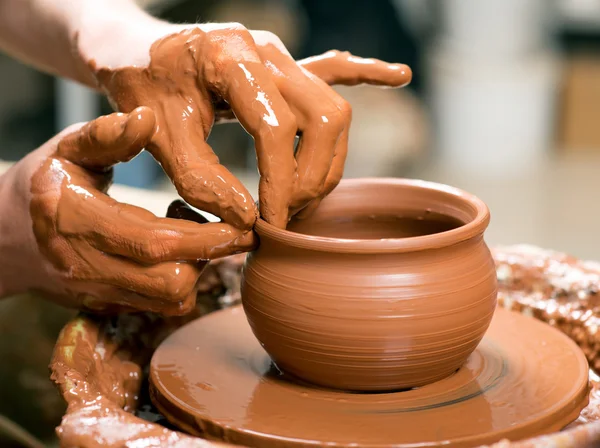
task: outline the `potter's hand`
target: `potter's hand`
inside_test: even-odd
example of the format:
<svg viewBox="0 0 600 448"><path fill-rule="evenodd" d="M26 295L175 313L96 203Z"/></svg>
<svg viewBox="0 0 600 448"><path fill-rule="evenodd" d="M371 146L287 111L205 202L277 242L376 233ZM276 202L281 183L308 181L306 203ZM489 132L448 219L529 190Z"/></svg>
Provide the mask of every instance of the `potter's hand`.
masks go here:
<svg viewBox="0 0 600 448"><path fill-rule="evenodd" d="M206 260L253 248L253 232L244 233L225 223L197 224L204 221L181 205L173 206L170 214L179 219L159 218L144 209L117 202L106 194L112 175L111 166L135 157L151 139L155 129L155 116L149 108L139 108L128 114L115 114L100 118L82 126L77 125L62 133L22 160L1 179L0 194L12 204L18 203L11 212L13 223L2 221L13 244L1 255L9 257L20 283L11 290L39 290L65 305L97 311L144 310L170 314L183 314L195 305L197 281Z"/></svg>
<svg viewBox="0 0 600 448"><path fill-rule="evenodd" d="M276 35L263 31L249 31L239 24L175 25L154 23L144 31L119 43L119 51L85 52L100 85L119 110L128 112L139 106L149 106L156 113L157 131L146 147L161 164L174 183L179 193L188 203L214 214L238 228L251 228L257 215L250 194L219 162L206 140L214 122L235 116L246 130L254 137L260 175L259 196L261 217L279 227L285 227L290 216L302 210L307 213L336 186L342 176L351 118L351 107L328 84L356 85L362 83L398 87L410 82L411 72L407 66L351 56L347 53L331 52L296 63ZM294 158L294 142L296 135L300 135L297 152Z"/></svg>

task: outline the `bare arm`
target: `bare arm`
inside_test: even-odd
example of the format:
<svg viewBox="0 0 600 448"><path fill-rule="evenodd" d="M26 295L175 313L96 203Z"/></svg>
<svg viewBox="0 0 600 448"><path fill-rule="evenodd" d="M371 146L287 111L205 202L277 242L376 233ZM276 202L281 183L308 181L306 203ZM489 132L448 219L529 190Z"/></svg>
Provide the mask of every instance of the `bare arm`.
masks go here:
<svg viewBox="0 0 600 448"><path fill-rule="evenodd" d="M400 88L411 80L411 70L402 64L360 58L345 52L332 51L296 63L277 36L265 31L252 31L237 23L203 24L170 24L151 17L140 9L133 0L0 0L0 47L41 69L102 89L116 109L127 114L142 105L155 113L156 126L146 148L162 166L184 200L193 206L218 216L226 223L244 231L252 228L257 217L253 199L242 183L221 164L206 140L213 124L223 117L236 118L254 138L260 175L259 198L261 217L272 224L284 229L291 216L301 213L306 217L340 181L346 156L352 109L329 85L339 83L347 85L367 84ZM294 154L294 140L299 133L302 137Z"/></svg>
<svg viewBox="0 0 600 448"><path fill-rule="evenodd" d="M90 57L96 58L115 51L119 43L127 41L137 33L142 34L151 26L160 26L164 24L148 15L131 0L0 0L0 50L7 52L16 58L41 70L75 80L90 86L97 85L86 63Z"/></svg>

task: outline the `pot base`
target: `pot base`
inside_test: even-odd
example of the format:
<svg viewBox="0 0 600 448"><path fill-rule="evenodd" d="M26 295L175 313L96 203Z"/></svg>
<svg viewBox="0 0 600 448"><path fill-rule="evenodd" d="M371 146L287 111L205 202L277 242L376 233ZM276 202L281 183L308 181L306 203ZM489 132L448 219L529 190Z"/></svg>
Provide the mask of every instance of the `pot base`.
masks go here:
<svg viewBox="0 0 600 448"><path fill-rule="evenodd" d="M298 382L277 371L252 333L242 309L238 306L203 317L187 325L167 338L156 351L151 362L150 383L153 402L169 421L191 434L248 446L267 447L325 445L362 447L399 446L475 446L507 438L513 440L558 431L577 418L588 402L588 364L581 350L566 336L542 322L498 308L491 325L484 339L462 368L448 378L414 390L386 393L354 393L322 389Z"/></svg>

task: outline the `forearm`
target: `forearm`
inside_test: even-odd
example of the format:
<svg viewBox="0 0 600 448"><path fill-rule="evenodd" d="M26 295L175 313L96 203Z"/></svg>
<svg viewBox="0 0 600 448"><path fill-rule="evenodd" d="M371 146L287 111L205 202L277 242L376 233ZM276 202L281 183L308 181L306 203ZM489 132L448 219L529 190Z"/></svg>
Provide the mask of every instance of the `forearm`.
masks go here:
<svg viewBox="0 0 600 448"><path fill-rule="evenodd" d="M0 0L0 48L22 61L46 72L72 79L91 86L96 85L87 65L86 52L92 60L99 53L118 51L119 36L131 36L140 28L159 22L145 13L131 0Z"/></svg>
<svg viewBox="0 0 600 448"><path fill-rule="evenodd" d="M40 256L33 232L33 224L30 213L31 185L30 180L34 171L39 168L43 161L54 149L51 144L46 143L39 148L33 151L12 166L4 173L0 175L0 298L22 293L43 284L44 274L40 267Z"/></svg>

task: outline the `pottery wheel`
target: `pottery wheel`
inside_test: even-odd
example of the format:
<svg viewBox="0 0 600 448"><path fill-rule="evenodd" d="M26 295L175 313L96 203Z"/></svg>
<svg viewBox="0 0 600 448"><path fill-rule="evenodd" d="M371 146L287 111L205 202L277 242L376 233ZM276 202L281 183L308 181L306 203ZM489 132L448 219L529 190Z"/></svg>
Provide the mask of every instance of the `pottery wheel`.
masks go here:
<svg viewBox="0 0 600 448"><path fill-rule="evenodd" d="M202 437L257 447L325 445L354 447L395 446L474 446L508 438L513 440L558 431L575 419L588 402L588 367L586 359L576 344L560 332L541 322L498 308L486 337L461 369L448 378L417 389L387 393L355 393L326 390L300 383L278 372L252 333L242 309L238 306L203 317L185 326L166 339L156 351L151 362L151 390L154 403L169 420L185 431Z"/></svg>

